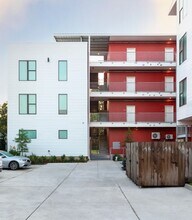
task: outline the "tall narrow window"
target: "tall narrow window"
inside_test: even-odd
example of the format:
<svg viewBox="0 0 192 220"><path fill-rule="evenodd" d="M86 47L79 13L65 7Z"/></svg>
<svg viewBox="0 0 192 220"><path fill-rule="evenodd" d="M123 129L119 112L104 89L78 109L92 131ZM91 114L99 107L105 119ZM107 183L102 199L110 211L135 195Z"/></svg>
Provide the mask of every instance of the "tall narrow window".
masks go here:
<svg viewBox="0 0 192 220"><path fill-rule="evenodd" d="M61 81L67 81L67 61L65 60L61 60L59 61L58 62L58 80Z"/></svg>
<svg viewBox="0 0 192 220"><path fill-rule="evenodd" d="M60 130L59 129L58 134L59 139L67 139L68 137L68 131L66 130Z"/></svg>
<svg viewBox="0 0 192 220"><path fill-rule="evenodd" d="M179 43L179 64L182 64L187 58L187 35L186 32L180 40Z"/></svg>
<svg viewBox="0 0 192 220"><path fill-rule="evenodd" d="M19 114L36 114L36 94L20 94L19 97Z"/></svg>
<svg viewBox="0 0 192 220"><path fill-rule="evenodd" d="M23 61L19 61L19 80L22 81L35 81L36 79L36 61L32 60L31 61L27 60Z"/></svg>
<svg viewBox="0 0 192 220"><path fill-rule="evenodd" d="M67 114L67 107L68 109L67 102L67 94L59 94L59 98L58 96L59 100L58 99L59 103L58 102L59 106L58 105L59 108L58 113L61 114Z"/></svg>
<svg viewBox="0 0 192 220"><path fill-rule="evenodd" d="M187 80L186 78L184 79L183 80L179 82L179 106L182 106L186 104L187 102L187 93L186 95L187 91Z"/></svg>
<svg viewBox="0 0 192 220"><path fill-rule="evenodd" d="M179 23L181 23L184 17L184 0L179 0Z"/></svg>
<svg viewBox="0 0 192 220"><path fill-rule="evenodd" d="M37 131L35 130L24 130L24 132L28 135L26 136L30 139L36 139L37 137ZM20 131L19 130L19 132L20 132Z"/></svg>

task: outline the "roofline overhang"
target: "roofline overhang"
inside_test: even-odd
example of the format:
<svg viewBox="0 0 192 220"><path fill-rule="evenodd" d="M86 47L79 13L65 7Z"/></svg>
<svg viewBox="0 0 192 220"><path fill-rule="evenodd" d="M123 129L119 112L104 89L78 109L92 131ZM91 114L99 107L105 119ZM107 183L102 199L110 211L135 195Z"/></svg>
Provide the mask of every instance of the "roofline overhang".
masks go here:
<svg viewBox="0 0 192 220"><path fill-rule="evenodd" d="M176 16L177 14L177 0L173 0L170 8L169 13L168 15L172 16Z"/></svg>

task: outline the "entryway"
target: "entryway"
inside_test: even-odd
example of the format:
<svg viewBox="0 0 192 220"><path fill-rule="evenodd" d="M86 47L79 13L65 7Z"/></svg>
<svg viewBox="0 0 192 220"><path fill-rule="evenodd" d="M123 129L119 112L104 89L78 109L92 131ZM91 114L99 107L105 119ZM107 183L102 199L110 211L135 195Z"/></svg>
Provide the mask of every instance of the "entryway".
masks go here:
<svg viewBox="0 0 192 220"><path fill-rule="evenodd" d="M91 128L90 131L90 154L91 160L103 160L110 159L110 157L108 147L107 133L107 129L105 128Z"/></svg>

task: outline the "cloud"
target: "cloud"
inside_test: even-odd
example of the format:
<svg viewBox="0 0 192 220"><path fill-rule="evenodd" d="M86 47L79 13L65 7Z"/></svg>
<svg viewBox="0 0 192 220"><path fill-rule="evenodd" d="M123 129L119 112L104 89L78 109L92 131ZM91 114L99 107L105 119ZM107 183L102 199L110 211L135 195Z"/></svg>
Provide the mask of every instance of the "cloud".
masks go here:
<svg viewBox="0 0 192 220"><path fill-rule="evenodd" d="M8 28L14 29L22 25L25 21L25 20L27 13L26 13L32 3L37 2L37 0L0 0L0 28L2 29L6 29L4 28L10 29Z"/></svg>

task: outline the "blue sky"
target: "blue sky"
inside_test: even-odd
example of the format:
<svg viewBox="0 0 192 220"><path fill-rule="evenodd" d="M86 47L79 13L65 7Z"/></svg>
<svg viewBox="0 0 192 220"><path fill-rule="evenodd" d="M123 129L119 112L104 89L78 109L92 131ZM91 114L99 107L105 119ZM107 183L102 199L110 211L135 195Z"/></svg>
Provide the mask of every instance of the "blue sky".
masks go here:
<svg viewBox="0 0 192 220"><path fill-rule="evenodd" d="M7 66L8 60L7 56L8 46L13 43L32 42L54 42L54 34L66 33L113 34L121 35L122 34L127 35L174 34L176 30L175 25L175 18L171 16L168 17L168 13L172 0L0 0L0 65L1 69L0 74L0 80L1 84L0 89L0 104L7 100Z"/></svg>

